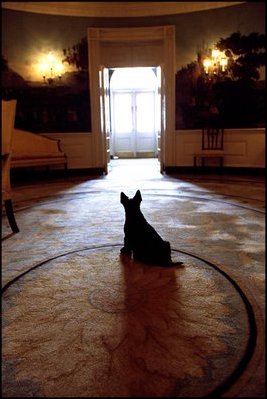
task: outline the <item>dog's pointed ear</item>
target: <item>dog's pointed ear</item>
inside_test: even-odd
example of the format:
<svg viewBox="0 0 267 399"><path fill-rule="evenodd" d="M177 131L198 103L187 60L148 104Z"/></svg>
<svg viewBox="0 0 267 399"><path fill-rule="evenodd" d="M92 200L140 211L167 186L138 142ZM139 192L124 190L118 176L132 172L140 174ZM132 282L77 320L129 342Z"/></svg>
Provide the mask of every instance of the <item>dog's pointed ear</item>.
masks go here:
<svg viewBox="0 0 267 399"><path fill-rule="evenodd" d="M137 190L135 196L134 195L134 200L135 200L140 203L141 203L142 199L142 198L140 190Z"/></svg>
<svg viewBox="0 0 267 399"><path fill-rule="evenodd" d="M122 191L120 197L120 201L123 205L124 204L127 202L128 198Z"/></svg>

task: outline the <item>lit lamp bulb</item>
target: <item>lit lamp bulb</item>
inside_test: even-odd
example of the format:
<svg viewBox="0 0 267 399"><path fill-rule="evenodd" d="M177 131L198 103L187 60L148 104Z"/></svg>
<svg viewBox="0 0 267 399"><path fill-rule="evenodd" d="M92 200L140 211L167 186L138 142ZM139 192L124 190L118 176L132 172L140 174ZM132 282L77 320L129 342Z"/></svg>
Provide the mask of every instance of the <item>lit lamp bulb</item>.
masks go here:
<svg viewBox="0 0 267 399"><path fill-rule="evenodd" d="M209 71L209 69L211 66L211 60L207 58L208 59L204 59L203 62L204 70L207 75Z"/></svg>
<svg viewBox="0 0 267 399"><path fill-rule="evenodd" d="M60 78L62 77L63 69L63 65L58 63L58 64L55 65L55 68L57 76Z"/></svg>
<svg viewBox="0 0 267 399"><path fill-rule="evenodd" d="M49 68L47 64L46 63L42 63L40 66L40 70L43 77L45 80L45 78L47 74L48 68Z"/></svg>
<svg viewBox="0 0 267 399"><path fill-rule="evenodd" d="M220 55L220 51L216 49L213 49L212 52L212 58L216 60Z"/></svg>
<svg viewBox="0 0 267 399"><path fill-rule="evenodd" d="M225 72L227 65L227 59L225 58L221 58L220 61L220 65L222 69L222 72Z"/></svg>

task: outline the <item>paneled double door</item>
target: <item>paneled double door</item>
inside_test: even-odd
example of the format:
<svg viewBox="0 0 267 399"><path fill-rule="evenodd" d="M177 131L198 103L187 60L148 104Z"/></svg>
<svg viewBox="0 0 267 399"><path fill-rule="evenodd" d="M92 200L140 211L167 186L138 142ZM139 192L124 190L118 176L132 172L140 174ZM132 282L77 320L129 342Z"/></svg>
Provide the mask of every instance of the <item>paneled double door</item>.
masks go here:
<svg viewBox="0 0 267 399"><path fill-rule="evenodd" d="M157 111L157 96L155 91L147 90L126 90L122 91L111 91L111 109L112 153L120 157L157 157L157 138L159 127L159 122L156 117L158 115Z"/></svg>

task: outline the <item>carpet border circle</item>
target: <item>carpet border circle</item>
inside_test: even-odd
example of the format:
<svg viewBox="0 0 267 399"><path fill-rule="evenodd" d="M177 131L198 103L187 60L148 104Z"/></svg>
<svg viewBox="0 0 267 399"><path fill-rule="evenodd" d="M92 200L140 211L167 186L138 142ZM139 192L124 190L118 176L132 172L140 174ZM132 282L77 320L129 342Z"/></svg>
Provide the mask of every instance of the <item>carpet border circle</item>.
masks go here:
<svg viewBox="0 0 267 399"><path fill-rule="evenodd" d="M257 341L261 335L260 330L257 325L260 321L260 317L256 317L255 310L256 312L255 306L258 306L254 303L251 303L252 299L248 292L244 293L244 288L240 286L240 282L237 282L237 278L232 277L230 272L223 267L200 256L190 252L173 248L172 249L173 252L180 253L192 257L205 263L226 278L233 287L240 297L245 307L248 319L249 331L249 335L247 345L245 351L233 372L219 385L213 389L210 393L205 396L207 398L220 396L225 393L229 393L236 383L238 383L247 370L249 363L251 363L253 359L257 362L259 355L257 352ZM20 274L5 284L1 290L2 296L7 289L21 278L38 268L52 261L62 257L81 252L107 248L114 248L124 245L121 243L114 244L105 244L72 250L46 259Z"/></svg>

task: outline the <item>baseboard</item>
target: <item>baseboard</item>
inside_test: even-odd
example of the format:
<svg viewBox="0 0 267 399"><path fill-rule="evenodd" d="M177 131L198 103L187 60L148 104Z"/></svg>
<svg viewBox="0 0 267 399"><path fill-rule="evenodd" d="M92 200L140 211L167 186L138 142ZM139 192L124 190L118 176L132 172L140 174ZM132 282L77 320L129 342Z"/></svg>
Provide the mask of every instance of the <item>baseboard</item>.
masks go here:
<svg viewBox="0 0 267 399"><path fill-rule="evenodd" d="M103 168L92 168L70 169L42 169L44 170L29 168L17 168L15 169L11 169L11 182L17 183L18 182L27 182L38 181L57 178L61 178L81 176L100 176L104 174Z"/></svg>
<svg viewBox="0 0 267 399"><path fill-rule="evenodd" d="M165 174L175 174L179 173L199 175L200 174L219 174L240 175L265 176L266 172L265 168L240 167L212 167L214 166L202 167L203 166L198 167L188 166L189 167L179 166L165 166Z"/></svg>

